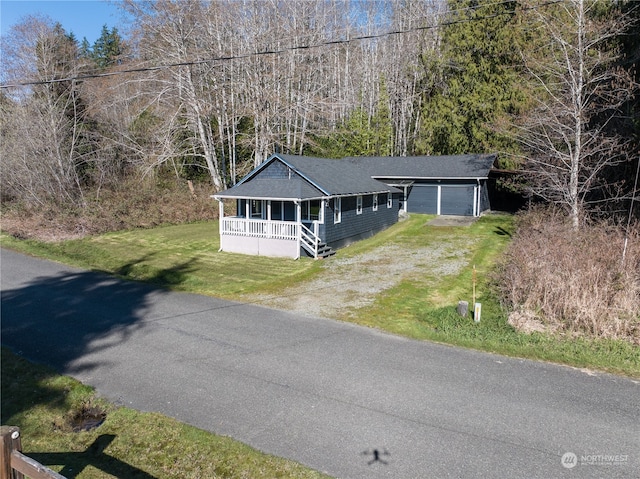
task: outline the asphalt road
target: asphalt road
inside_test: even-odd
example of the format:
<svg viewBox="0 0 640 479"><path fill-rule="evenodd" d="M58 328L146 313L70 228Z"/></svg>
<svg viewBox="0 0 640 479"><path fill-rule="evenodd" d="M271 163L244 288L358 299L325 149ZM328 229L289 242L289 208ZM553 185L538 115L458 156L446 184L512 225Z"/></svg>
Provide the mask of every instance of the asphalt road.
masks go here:
<svg viewBox="0 0 640 479"><path fill-rule="evenodd" d="M136 283L131 283L2 250L0 259L2 299L2 344L29 358L50 365L97 388L99 393L117 402L141 410L159 412L216 433L231 436L263 451L294 460L340 478L489 478L640 477L640 384L625 378L404 339L365 328L329 320L310 318L252 305L233 303L196 295L172 293Z"/></svg>

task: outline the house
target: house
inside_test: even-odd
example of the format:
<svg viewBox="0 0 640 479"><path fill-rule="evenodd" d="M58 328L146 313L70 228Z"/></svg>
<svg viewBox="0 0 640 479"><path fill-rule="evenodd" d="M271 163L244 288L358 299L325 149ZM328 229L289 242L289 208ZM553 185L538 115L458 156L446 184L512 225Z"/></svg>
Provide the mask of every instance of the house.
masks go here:
<svg viewBox="0 0 640 479"><path fill-rule="evenodd" d="M337 248L372 235L397 222L399 211L448 215L478 216L489 208L487 177L497 155L470 155L403 157L347 157L339 160L291 155L275 154L231 188L212 196L219 201L220 215L220 247L222 251L259 255L299 258L302 253L316 258L329 256ZM234 216L225 216L225 204L233 200Z"/></svg>

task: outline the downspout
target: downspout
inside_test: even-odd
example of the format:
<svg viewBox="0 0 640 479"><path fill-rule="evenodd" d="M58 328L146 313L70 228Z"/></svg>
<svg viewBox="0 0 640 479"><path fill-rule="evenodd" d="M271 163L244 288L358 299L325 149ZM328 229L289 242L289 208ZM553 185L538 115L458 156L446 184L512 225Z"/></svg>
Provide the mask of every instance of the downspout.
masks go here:
<svg viewBox="0 0 640 479"><path fill-rule="evenodd" d="M477 215L475 216L479 217L481 213L482 209L481 203L482 193L482 188L480 178L477 178L478 187L477 196Z"/></svg>

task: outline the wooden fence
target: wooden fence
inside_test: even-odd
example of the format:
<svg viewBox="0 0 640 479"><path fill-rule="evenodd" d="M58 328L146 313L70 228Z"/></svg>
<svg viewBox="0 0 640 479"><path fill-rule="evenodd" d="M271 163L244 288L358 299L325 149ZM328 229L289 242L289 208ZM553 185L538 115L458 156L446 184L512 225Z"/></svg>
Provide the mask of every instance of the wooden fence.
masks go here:
<svg viewBox="0 0 640 479"><path fill-rule="evenodd" d="M25 455L21 451L21 438L19 428L14 426L0 426L0 479L22 479L26 476L32 479L65 479L65 477L46 467Z"/></svg>

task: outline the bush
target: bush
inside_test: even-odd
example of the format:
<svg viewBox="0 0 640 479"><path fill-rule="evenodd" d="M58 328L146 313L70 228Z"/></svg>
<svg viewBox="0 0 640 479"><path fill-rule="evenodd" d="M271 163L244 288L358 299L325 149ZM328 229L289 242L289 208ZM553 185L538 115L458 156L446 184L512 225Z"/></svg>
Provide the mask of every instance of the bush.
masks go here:
<svg viewBox="0 0 640 479"><path fill-rule="evenodd" d="M164 181L162 185L142 183L133 179L123 183L116 189L86 192L84 196L84 206L51 203L35 208L21 204L6 202L2 203L2 230L14 236L23 239L31 238L48 241L76 238L113 231L151 227L164 224L174 224L215 219L218 215L218 203L209 197L214 189L205 183L195 185L192 193L186 181Z"/></svg>
<svg viewBox="0 0 640 479"><path fill-rule="evenodd" d="M516 328L522 330L542 330L595 337L622 338L640 345L640 229L637 224L629 233L624 263L622 257L626 229L604 223L590 224L576 231L560 213L547 210L536 210L521 215L518 220L518 228L498 273L497 282L503 304L510 312L509 321Z"/></svg>

